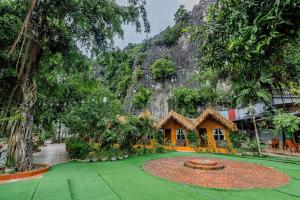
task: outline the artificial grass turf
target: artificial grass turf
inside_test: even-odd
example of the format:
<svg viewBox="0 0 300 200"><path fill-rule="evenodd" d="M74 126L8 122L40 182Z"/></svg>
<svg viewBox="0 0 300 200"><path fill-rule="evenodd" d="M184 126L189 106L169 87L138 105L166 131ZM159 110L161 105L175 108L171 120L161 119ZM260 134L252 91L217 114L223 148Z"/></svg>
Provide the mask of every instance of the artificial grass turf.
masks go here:
<svg viewBox="0 0 300 200"><path fill-rule="evenodd" d="M300 199L300 159L282 159L264 158L266 159L246 157L229 156L214 154L206 154L170 152L163 154L153 154L130 158L122 161L99 163L84 163L72 162L58 165L53 167L41 179L19 182L0 185L0 200L85 200L116 200L120 199L129 200L178 200L182 199L213 200L219 199L226 200L246 200L250 199L279 200L292 200ZM185 185L171 182L151 175L144 171L142 167L147 161L164 157L173 157L176 156L196 156L229 159L246 162L251 162L275 168L289 175L292 178L289 184L280 188L270 189L230 190L211 189Z"/></svg>

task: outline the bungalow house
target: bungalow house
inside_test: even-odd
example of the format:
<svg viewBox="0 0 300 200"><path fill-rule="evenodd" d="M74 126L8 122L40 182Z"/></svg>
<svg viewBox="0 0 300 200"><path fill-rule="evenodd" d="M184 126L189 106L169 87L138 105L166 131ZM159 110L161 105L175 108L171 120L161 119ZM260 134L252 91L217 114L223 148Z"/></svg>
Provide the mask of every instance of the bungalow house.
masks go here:
<svg viewBox="0 0 300 200"><path fill-rule="evenodd" d="M237 131L237 127L236 127L235 123L226 118L210 107L208 107L199 117L194 120L194 128L200 140L200 145L204 147L209 147L214 149L219 148L225 148L229 145L231 145L230 137L230 132L233 131Z"/></svg>
<svg viewBox="0 0 300 200"><path fill-rule="evenodd" d="M231 121L224 117L216 111L211 107L208 107L199 117L195 119L191 119L183 116L179 114L174 111L170 111L165 117L159 120L156 124L156 128L163 131L164 144L167 149L167 146L173 146L177 150L195 150L195 148L190 147L189 142L187 138L187 131L194 131L196 134L200 142L200 146L198 150L204 149L207 150L221 152L226 152L226 148L231 145L230 138L229 136L231 131L236 131L237 129L236 125Z"/></svg>
<svg viewBox="0 0 300 200"><path fill-rule="evenodd" d="M161 129L163 132L164 144L166 145L173 144L176 146L187 146L186 133L186 132L190 130L194 130L193 121L190 119L183 116L179 114L174 111L170 111L163 119L159 120L156 126L157 129Z"/></svg>

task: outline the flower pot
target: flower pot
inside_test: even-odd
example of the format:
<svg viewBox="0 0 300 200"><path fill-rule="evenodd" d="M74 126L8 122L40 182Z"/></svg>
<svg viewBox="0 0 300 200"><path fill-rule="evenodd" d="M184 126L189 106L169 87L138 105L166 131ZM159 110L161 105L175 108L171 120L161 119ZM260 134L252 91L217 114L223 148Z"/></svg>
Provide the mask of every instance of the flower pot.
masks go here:
<svg viewBox="0 0 300 200"><path fill-rule="evenodd" d="M83 159L81 159L76 160L82 163L85 163L90 162L90 159L81 160Z"/></svg>
<svg viewBox="0 0 300 200"><path fill-rule="evenodd" d="M122 160L125 159L121 156L117 158L120 160Z"/></svg>
<svg viewBox="0 0 300 200"><path fill-rule="evenodd" d="M93 158L92 160L93 162L97 162L99 160L97 158Z"/></svg>
<svg viewBox="0 0 300 200"><path fill-rule="evenodd" d="M104 162L108 160L108 159L109 158L105 157L100 159L102 160L100 161Z"/></svg>
<svg viewBox="0 0 300 200"><path fill-rule="evenodd" d="M15 168L6 168L5 171L5 173L10 174L15 172Z"/></svg>
<svg viewBox="0 0 300 200"><path fill-rule="evenodd" d="M112 161L116 161L118 159L116 157L112 157L111 160Z"/></svg>
<svg viewBox="0 0 300 200"><path fill-rule="evenodd" d="M127 157L128 159L128 155L124 155L125 160Z"/></svg>

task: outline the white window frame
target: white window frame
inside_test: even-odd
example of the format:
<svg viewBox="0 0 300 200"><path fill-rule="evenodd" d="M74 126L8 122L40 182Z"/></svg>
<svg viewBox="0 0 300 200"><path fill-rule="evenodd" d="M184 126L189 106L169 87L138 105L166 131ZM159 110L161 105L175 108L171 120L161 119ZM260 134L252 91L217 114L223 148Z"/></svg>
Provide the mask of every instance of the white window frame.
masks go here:
<svg viewBox="0 0 300 200"><path fill-rule="evenodd" d="M176 129L176 140L185 140L185 131L182 129ZM177 137L180 136L179 138Z"/></svg>
<svg viewBox="0 0 300 200"><path fill-rule="evenodd" d="M218 141L222 141L226 141L225 133L225 129L221 128L214 128L213 130L212 128L212 132L213 134L214 140ZM222 134L224 139L222 140L220 138L220 137ZM217 140L216 138L217 136Z"/></svg>

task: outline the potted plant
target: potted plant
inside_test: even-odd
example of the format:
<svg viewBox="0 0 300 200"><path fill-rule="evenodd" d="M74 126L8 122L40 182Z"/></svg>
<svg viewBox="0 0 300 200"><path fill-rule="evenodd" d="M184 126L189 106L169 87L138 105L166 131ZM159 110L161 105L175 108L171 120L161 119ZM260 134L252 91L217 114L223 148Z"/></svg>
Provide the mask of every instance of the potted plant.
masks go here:
<svg viewBox="0 0 300 200"><path fill-rule="evenodd" d="M123 160L124 158L124 156L122 152L120 152L118 158L119 160Z"/></svg>
<svg viewBox="0 0 300 200"><path fill-rule="evenodd" d="M104 162L108 160L108 155L109 157L108 152L104 151L103 151L100 153L101 161Z"/></svg>
<svg viewBox="0 0 300 200"><path fill-rule="evenodd" d="M89 158L91 162L97 162L98 160L95 152L93 151L89 153L88 158Z"/></svg>
<svg viewBox="0 0 300 200"><path fill-rule="evenodd" d="M124 151L123 154L124 159L127 159L128 157L128 152L126 151Z"/></svg>
<svg viewBox="0 0 300 200"><path fill-rule="evenodd" d="M117 160L116 151L115 150L111 150L110 157L111 161L116 161Z"/></svg>

